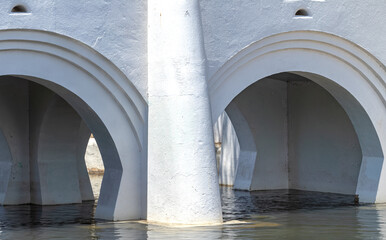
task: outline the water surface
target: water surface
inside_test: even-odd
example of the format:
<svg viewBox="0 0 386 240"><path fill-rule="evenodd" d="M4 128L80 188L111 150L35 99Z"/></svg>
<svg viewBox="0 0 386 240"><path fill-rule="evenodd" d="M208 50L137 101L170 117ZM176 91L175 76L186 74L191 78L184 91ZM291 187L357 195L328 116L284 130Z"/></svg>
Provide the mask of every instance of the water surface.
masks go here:
<svg viewBox="0 0 386 240"><path fill-rule="evenodd" d="M272 191L257 191L253 192L235 191L229 188L221 188L222 195L223 213L225 224L217 226L193 227L181 228L147 224L134 221L114 222L98 221L93 218L96 203L90 202L78 204L55 206L38 206L34 205L6 206L0 207L0 239L119 239L233 239L237 238L252 239L386 239L386 205L355 205L353 196L312 192L280 190ZM92 176L93 188L98 189L100 185L101 176Z"/></svg>

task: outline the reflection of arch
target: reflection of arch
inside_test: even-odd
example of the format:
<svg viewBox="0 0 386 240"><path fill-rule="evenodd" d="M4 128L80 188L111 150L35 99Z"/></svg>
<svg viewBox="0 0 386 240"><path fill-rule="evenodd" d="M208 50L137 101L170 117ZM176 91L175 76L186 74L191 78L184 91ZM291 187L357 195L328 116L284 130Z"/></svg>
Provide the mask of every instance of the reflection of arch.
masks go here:
<svg viewBox="0 0 386 240"><path fill-rule="evenodd" d="M86 123L97 139L106 168L97 209L97 217L108 219L136 219L141 217L142 212L141 204L146 190L140 188L141 159L145 159L146 142L144 137L147 106L144 100L130 81L108 60L94 50L81 43L69 38L52 33L32 30L5 30L0 32L0 75L12 75L36 82L52 90L69 102Z"/></svg>
<svg viewBox="0 0 386 240"><path fill-rule="evenodd" d="M330 34L308 31L297 31L274 35L263 39L252 44L231 58L209 81L209 89L212 106L212 119L216 119L234 97L247 87L258 80L276 73L285 72L292 72L307 78L317 83L326 89L344 108L353 124L359 139L363 155L357 190L361 201L368 202L386 202L386 192L383 186L386 182L385 175L381 173L386 147L386 133L385 129L386 121L386 86L385 81L386 73L384 66L367 52L349 41Z"/></svg>

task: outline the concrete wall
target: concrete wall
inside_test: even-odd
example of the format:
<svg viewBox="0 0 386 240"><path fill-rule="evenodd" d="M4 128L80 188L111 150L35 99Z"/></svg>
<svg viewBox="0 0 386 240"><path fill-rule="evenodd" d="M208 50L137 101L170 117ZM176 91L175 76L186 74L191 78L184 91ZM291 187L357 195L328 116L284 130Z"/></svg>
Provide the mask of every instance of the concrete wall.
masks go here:
<svg viewBox="0 0 386 240"><path fill-rule="evenodd" d="M207 81L209 85L210 102L216 119L221 113L234 97L256 80L282 71L300 71L318 74L334 81L350 93L341 99L359 135L363 149L367 148L364 158L362 193L371 188L370 201L378 199L386 202L386 190L376 197L378 190L385 189L386 173L380 179L385 153L385 74L386 50L383 43L386 38L386 20L383 16L386 6L382 1L264 0L250 1L224 0L200 0L193 10L183 3L179 9L174 1L101 1L85 1L9 0L2 3L0 7L1 50L0 67L2 75L11 74L36 77L34 81L45 84L60 93L83 117L99 136L101 150L108 160L104 186L115 186L101 195L100 203L109 202L100 217L119 219L146 217L146 202L147 182L147 151L147 138L149 132L149 138L160 151L151 155L157 157L174 152L177 146L182 146L174 158L187 159L186 155L195 156L197 149L208 151L198 158L204 165L208 162L202 159L211 158L209 144L193 147L195 143L210 142L212 137L209 112L211 108L207 96ZM156 121L176 113L179 117L169 123L162 122L147 132L147 96L157 96L150 107ZM220 78L235 85L228 85L222 82L211 84L211 79L230 61L233 69L237 69L237 74L224 75ZM177 144L168 141L158 131L176 133L164 127L183 129L171 137L182 137ZM246 46L279 33L282 35L262 42L257 55ZM23 4L28 11L22 14L9 12L17 4ZM211 179L203 184L203 189L217 180L213 169L207 173ZM241 151L250 161L257 152L264 154L264 150ZM163 194L167 185L155 179L155 189ZM306 17L295 16L296 11L302 8L310 14ZM148 91L148 72L154 82L152 91ZM266 135L267 129L261 129L270 141L276 138L276 134ZM166 196L164 205L176 209ZM148 69L148 63L152 59L160 60ZM375 126L372 134L367 134L371 124ZM195 140L188 142L186 136L196 136ZM267 108L267 118L275 111ZM198 184L203 177L199 177L191 183ZM240 52L245 53L253 59L244 58ZM204 215L208 212L205 208L199 208ZM185 25L189 18L195 24ZM214 94L210 92L215 89L222 89ZM183 101L192 96L189 104ZM185 190L184 185L175 197ZM160 172L157 165L154 170L156 174ZM181 103L181 108L176 108L176 103ZM197 170L200 174L208 168ZM290 34L283 34L291 31L300 31ZM170 103L164 100L170 95ZM285 127L281 127L277 132L281 133ZM189 148L192 153L184 155ZM217 216L219 206L216 199ZM173 164L168 170L178 166ZM353 96L354 101L346 100ZM198 117L200 110L205 112ZM198 132L204 128L206 133ZM198 102L197 108L191 107ZM160 142L166 146L159 147ZM111 206L125 206L117 208Z"/></svg>
<svg viewBox="0 0 386 240"><path fill-rule="evenodd" d="M339 104L328 92L318 85L310 81L290 81L288 85L289 131L289 188L294 189L351 194L355 194L356 190L359 172L361 164L362 154L357 136L350 120L344 110Z"/></svg>
<svg viewBox="0 0 386 240"><path fill-rule="evenodd" d="M256 146L253 134L245 117L244 116L243 112L241 112L236 103L232 102L226 109L228 116L231 117L232 121L229 118L228 124L232 125L234 129L232 132L232 135L234 131L239 137L237 139L239 144L234 151L239 149L238 162L236 169L236 175L234 181L234 188L242 190L251 190L251 184L254 171L257 152Z"/></svg>
<svg viewBox="0 0 386 240"><path fill-rule="evenodd" d="M288 188L287 141L287 86L286 82L269 79L264 79L252 85L235 98L234 101L245 118L252 132L256 147L257 153L250 190L277 189Z"/></svg>
<svg viewBox="0 0 386 240"><path fill-rule="evenodd" d="M219 179L219 184L226 186L233 186L235 181L238 164L238 161L240 153L240 145L234 128L229 118L225 111L219 118L217 122L217 126L215 125L215 132L214 136L219 138L220 146L220 154L218 163ZM216 127L218 130L216 132Z"/></svg>
<svg viewBox="0 0 386 240"><path fill-rule="evenodd" d="M25 0L21 1L9 0L2 3L0 7L0 20L1 24L0 29L38 29L58 33L76 39L101 53L118 67L136 87L146 100L147 84L147 1L138 0L124 1L115 0L109 1L78 1L74 0L60 1L32 0ZM24 5L27 9L28 13L19 14L11 13L11 9L18 4Z"/></svg>
<svg viewBox="0 0 386 240"><path fill-rule="evenodd" d="M101 53L116 65L130 80L140 92L142 96L146 98L147 86L147 1L136 0L130 1L121 1L117 0L109 1L78 1L74 0L62 1L30 0L19 1L9 0L1 4L0 9L0 21L2 22L0 29L18 28L29 29L40 29L57 33L70 37L86 44L90 47ZM10 13L12 7L18 4L25 5L29 13L21 14Z"/></svg>
<svg viewBox="0 0 386 240"><path fill-rule="evenodd" d="M49 204L79 203L83 200L93 200L93 194L84 161L84 155L90 131L84 124L79 116L71 106L60 97L46 88L19 78L7 76L2 76L0 80L0 141L1 157L0 164L1 168L0 181L0 204L19 204L24 203Z"/></svg>
<svg viewBox="0 0 386 240"><path fill-rule="evenodd" d="M222 152L235 152L240 147L240 155L233 156L233 163L237 165L237 172L234 185L236 189L254 190L277 189L294 189L351 194L355 194L361 162L362 154L357 135L349 118L338 102L322 87L302 77L292 74L280 74L263 79L252 85L235 98L226 110L233 124L240 146L222 145ZM229 159L220 160L222 172L231 172L233 168ZM221 133L230 138L232 131L226 124ZM252 154L242 154L254 152L254 148L249 145L255 144L256 158L251 161L248 157ZM252 175L245 169L253 169ZM251 132L253 139L249 136Z"/></svg>
<svg viewBox="0 0 386 240"><path fill-rule="evenodd" d="M297 30L316 30L332 33L354 42L362 46L383 62L386 62L386 51L383 46L382 39L386 36L378 33L386 31L384 20L382 14L386 8L382 1L359 2L347 0L321 1L311 0L299 1L277 0L237 1L229 0L200 0L206 54L208 61L209 78L230 58L242 49L253 42L276 33ZM2 24L1 29L19 28L34 29L56 32L80 41L101 53L121 69L124 74L131 80L146 100L147 88L147 1L136 0L130 1L79 1L73 0L63 1L25 0L21 2L10 0L4 2L0 7L0 20ZM27 7L28 14L10 14L12 7L21 3ZM301 8L306 9L310 14L309 18L295 18L295 12Z"/></svg>
<svg viewBox="0 0 386 240"><path fill-rule="evenodd" d="M0 118L1 142L1 156L0 165L1 163L0 188L0 204L21 204L30 202L30 181L29 144L29 115L28 111L29 93L28 83L20 79L16 79L11 77L0 77Z"/></svg>
<svg viewBox="0 0 386 240"><path fill-rule="evenodd" d="M73 203L79 203L83 200L92 200L93 196L90 183L84 161L84 154L90 134L90 130L84 125L81 118L73 108L62 98L50 90L37 84L29 83L30 101L29 109L30 119L30 148L31 152L30 156L31 168L31 202L37 204L47 205Z"/></svg>
<svg viewBox="0 0 386 240"><path fill-rule="evenodd" d="M208 78L212 77L226 61L250 44L273 34L299 30L307 30L327 32L349 40L363 47L382 62L386 63L386 50L383 43L386 39L386 20L382 15L386 10L386 6L383 1L372 0L368 1L336 0L327 1L323 0L259 0L253 1L231 0L200 0L206 52L208 60ZM310 13L308 17L294 16L299 9L305 9Z"/></svg>

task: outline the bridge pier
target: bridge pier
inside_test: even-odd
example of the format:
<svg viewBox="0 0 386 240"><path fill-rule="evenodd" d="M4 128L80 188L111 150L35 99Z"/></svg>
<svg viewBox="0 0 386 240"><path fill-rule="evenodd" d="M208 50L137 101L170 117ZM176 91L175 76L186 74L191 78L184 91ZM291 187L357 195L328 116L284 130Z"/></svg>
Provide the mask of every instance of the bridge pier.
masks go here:
<svg viewBox="0 0 386 240"><path fill-rule="evenodd" d="M199 4L197 0L167 1L150 0L148 4L149 25L148 58L149 64L148 87L149 96L148 167L148 210L147 219L151 221L182 224L194 224L217 223L222 221L220 198L214 148L210 106L206 78L205 66L206 62L203 44Z"/></svg>

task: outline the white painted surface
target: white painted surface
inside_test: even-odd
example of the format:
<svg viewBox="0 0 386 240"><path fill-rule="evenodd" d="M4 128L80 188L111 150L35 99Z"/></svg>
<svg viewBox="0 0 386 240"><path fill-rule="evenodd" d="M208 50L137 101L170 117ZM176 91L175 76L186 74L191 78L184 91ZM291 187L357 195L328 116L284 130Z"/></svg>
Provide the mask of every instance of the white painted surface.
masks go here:
<svg viewBox="0 0 386 240"><path fill-rule="evenodd" d="M35 179L31 183L31 202L35 204L50 205L76 203L82 203L82 198L79 183L77 156L77 140L81 119L79 116L64 100L47 89L35 84L30 87L29 91L31 97L29 102L30 122L29 126L31 131L30 137L30 158L32 171L31 172L31 179Z"/></svg>
<svg viewBox="0 0 386 240"><path fill-rule="evenodd" d="M89 200L93 199L90 182L85 168L82 168L83 158L77 158L77 145L85 151L85 145L78 144L79 130L81 120L79 116L65 101L47 89L22 79L3 75L0 79L1 87L0 96L2 100L0 106L1 117L0 119L2 159L1 185L1 204L8 205L12 204L31 203L49 205L56 204L79 203L83 200ZM87 127L85 134L89 134Z"/></svg>
<svg viewBox="0 0 386 240"><path fill-rule="evenodd" d="M146 155L142 148L147 146L144 140L144 121L147 109L145 102L134 87L120 71L105 58L94 51L78 42L58 35L37 31L13 30L15 31L0 31L0 44L5 51L0 51L0 75L18 75L47 87L62 97L73 107L86 123L97 139L106 167L96 214L100 218L117 220L122 219L137 219L144 215L141 199L146 199L142 190L146 187L141 183L142 159L146 159ZM24 39L18 42L17 39Z"/></svg>
<svg viewBox="0 0 386 240"><path fill-rule="evenodd" d="M383 43L386 36L382 33L386 31L386 19L382 17L386 7L384 2L375 0L367 1L338 0L326 1L314 1L310 0L294 1L272 0L242 1L238 0L200 0L200 2L206 53L208 61L208 75L210 79L227 61L252 43L275 34L292 31L307 30L317 31L334 34L350 41L362 47L384 64L386 60L386 50ZM294 13L301 8L306 9L313 16L305 18L296 18Z"/></svg>
<svg viewBox="0 0 386 240"><path fill-rule="evenodd" d="M265 79L247 89L234 99L230 105L226 109L234 125L239 138L241 151L235 186L234 189L251 190L282 189L288 188L287 137L287 91L285 82L269 79Z"/></svg>
<svg viewBox="0 0 386 240"><path fill-rule="evenodd" d="M337 101L326 91L314 82L298 81L289 82L288 87L288 107L289 121L288 125L289 133L288 137L289 149L289 188L303 190L349 194L355 194L362 157L359 141L351 122L347 115Z"/></svg>
<svg viewBox="0 0 386 240"><path fill-rule="evenodd" d="M359 170L361 165L362 154L357 136L349 118L337 101L324 89L311 81L296 75L283 74L264 79L252 85L238 95L226 109L237 132L223 130L223 134L237 134L240 144L241 152L245 152L245 157L241 155L226 160L238 165L238 171L234 188L246 190L293 189L350 194L356 193ZM229 152L238 147L230 145L224 145L222 150ZM252 149L258 149L252 152L256 158L251 161L249 157ZM222 164L220 168L229 168L225 161L220 161Z"/></svg>
<svg viewBox="0 0 386 240"><path fill-rule="evenodd" d="M209 81L209 85L212 107L212 115L214 119L220 114L235 96L247 87L259 79L278 73L291 71L314 81L326 89L339 103L344 109L348 115L358 136L363 156L367 157L372 156L383 159L386 142L385 120L386 112L385 103L386 89L382 76L386 76L386 72L379 65L376 59L369 55L359 47L339 37L319 32L302 32L284 33L272 36L252 44L228 61ZM361 201L372 202L381 202L386 201L386 190L383 186L386 182L383 178L386 177L379 168L379 162L373 161L366 164L374 164L373 172L360 171L358 182L361 182L356 191ZM377 189L369 193L368 189ZM363 186L371 186L365 190Z"/></svg>
<svg viewBox="0 0 386 240"><path fill-rule="evenodd" d="M81 42L100 53L119 68L122 72L135 86L141 94L146 99L147 83L147 2L140 0L123 1L115 0L110 1L92 0L81 1L73 0L60 1L40 0L25 0L21 1L9 0L2 3L0 7L0 20L2 23L0 29L38 29L59 34L70 37L74 40ZM19 4L25 5L30 12L26 14L9 14L13 6Z"/></svg>
<svg viewBox="0 0 386 240"><path fill-rule="evenodd" d="M253 172L251 182L250 190L284 189L288 189L288 154L287 131L287 86L286 82L269 79L264 79L252 85L244 91L233 100L233 104L235 104L245 120L252 134L257 154L255 162L252 166ZM240 135L244 132L240 132L239 138L248 138L248 136ZM233 113L231 117L231 121L236 113ZM250 159L246 158L247 163ZM243 143L240 147L243 149Z"/></svg>
<svg viewBox="0 0 386 240"><path fill-rule="evenodd" d="M363 158L356 192L367 202L386 202L386 179L384 159L386 144L385 75L386 49L384 45L386 26L386 20L383 16L386 6L383 1L291 1L273 0L245 1L223 0L201 0L193 15L202 15L202 27L198 31L195 25L187 25L177 15L170 19L160 16L160 11L152 7L152 2L138 0L130 1L85 1L11 0L2 2L0 10L1 29L20 29L16 31L0 31L1 49L7 50L0 53L0 74L10 74L32 76L58 84L67 91L55 85L48 86L60 93L80 114L97 134L102 153L105 157L106 173L97 214L101 217L111 219L121 219L146 218L147 168L147 103L143 100L157 92L159 99L183 85L185 93L206 92L206 85L199 85L195 79L209 79L209 89L214 121L237 94L256 81L275 73L293 71L313 73L312 79L325 88L337 99L347 113L359 137ZM168 129L182 129L180 135L193 133L204 146L212 137L208 125L200 123L200 111L210 111L206 99L202 103L203 108L190 106L191 101L181 102L179 97L150 106L155 116L167 115L172 111L191 114L192 118L169 123ZM200 60L207 59L206 72L202 70L203 63L197 63L199 71L195 72L181 66L192 59L180 59L174 64L167 65L164 72L175 73L170 79L183 79L177 84L164 83L165 78L158 67L150 58L154 49L166 59L180 50L187 56L198 54ZM175 148L175 144L160 135L151 140L163 143L160 152L168 153ZM15 4L24 4L29 11L25 14L9 14ZM153 37L154 26L170 29L162 38ZM310 13L310 17L294 17L295 12L300 8L304 8ZM159 83L148 92L148 72L154 74L149 78L150 82L160 77ZM241 156L245 155L248 160L253 159L254 149L243 151L241 146ZM149 127L149 139L158 134ZM192 36L199 36L200 42L192 44L198 38ZM42 31L25 31L21 29L32 29ZM185 89L189 82L194 87ZM165 6L176 4L166 1ZM340 90L336 85L341 86L345 91ZM114 186L106 191L106 186ZM188 156L195 155L188 151Z"/></svg>
<svg viewBox="0 0 386 240"><path fill-rule="evenodd" d="M213 142L213 133L209 99L207 90L205 56L203 45L201 23L198 2L190 0L177 1L169 0L165 1L152 0L148 2L149 12L149 90L148 187L148 197L147 220L152 221L171 223L193 224L218 223L222 221L220 197Z"/></svg>
<svg viewBox="0 0 386 240"><path fill-rule="evenodd" d="M29 118L28 111L28 87L27 83L21 80L8 77L0 77L0 114L1 144L1 158L0 162L1 166L0 182L1 182L0 198L1 204L24 204L30 202L30 186L29 150L28 135L29 126L28 122Z"/></svg>
<svg viewBox="0 0 386 240"><path fill-rule="evenodd" d="M256 145L254 140L253 133L249 127L248 123L242 112L240 110L235 102L232 102L227 106L226 111L228 115L232 120L229 119L233 126L238 137L240 152L237 166L237 170L234 182L234 189L243 190L251 190L251 186L253 174L255 167L255 163L257 155Z"/></svg>
<svg viewBox="0 0 386 240"><path fill-rule="evenodd" d="M76 144L76 155L77 161L78 179L79 185L82 201L90 200L94 200L94 195L86 164L85 153L88 145L88 141L90 137L91 133L86 124L82 119L78 128L78 135L77 137L78 141Z"/></svg>
<svg viewBox="0 0 386 240"><path fill-rule="evenodd" d="M219 120L215 123L222 127L221 133L221 153L219 165L218 167L219 171L219 184L227 186L233 186L235 181L240 151L240 146L237 137L236 133L230 120L225 111L219 118Z"/></svg>

